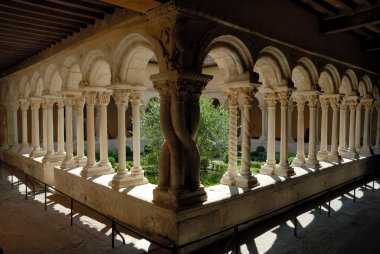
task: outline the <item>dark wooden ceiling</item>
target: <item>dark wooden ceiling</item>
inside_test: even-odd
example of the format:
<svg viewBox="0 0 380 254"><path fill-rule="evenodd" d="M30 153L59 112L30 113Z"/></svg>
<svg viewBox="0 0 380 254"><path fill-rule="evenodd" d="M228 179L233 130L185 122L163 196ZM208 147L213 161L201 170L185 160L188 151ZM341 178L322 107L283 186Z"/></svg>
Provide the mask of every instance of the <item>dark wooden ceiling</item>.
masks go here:
<svg viewBox="0 0 380 254"><path fill-rule="evenodd" d="M104 19L106 15L113 14L117 8L122 8L115 5L99 1L91 0L0 0L0 72L18 64L23 60L40 52L69 37L94 24L97 19Z"/></svg>
<svg viewBox="0 0 380 254"><path fill-rule="evenodd" d="M362 50L367 51L380 50L380 1L376 0L289 0L302 8L315 15L320 19L320 33L325 34L332 34L346 32L352 33L360 39Z"/></svg>

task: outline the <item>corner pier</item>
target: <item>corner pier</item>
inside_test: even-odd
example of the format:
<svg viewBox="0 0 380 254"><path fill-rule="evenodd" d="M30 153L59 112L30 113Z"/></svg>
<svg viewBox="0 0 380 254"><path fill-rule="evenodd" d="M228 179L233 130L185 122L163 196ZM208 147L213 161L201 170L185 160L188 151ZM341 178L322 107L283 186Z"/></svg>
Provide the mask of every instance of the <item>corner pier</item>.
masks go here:
<svg viewBox="0 0 380 254"><path fill-rule="evenodd" d="M41 158L30 158L25 155L16 154L7 150L0 149L0 159L8 164L21 169L26 173L44 182L54 185L56 189L81 202L124 223L150 234L154 237L164 238L176 244L177 246L188 242L251 218L256 217L285 206L365 174L378 170L380 155L362 157L356 160L345 159L341 164L332 164L321 161L321 168L317 170L306 168L294 167L295 175L289 178L278 176L271 176L259 174L255 175L260 185L253 188L244 189L232 186L220 185L205 188L207 199L203 204L194 205L175 211L165 207L159 206L153 203L153 192L155 185L149 184L115 190L108 185L113 175L85 178L80 175L81 167L63 170L58 167L54 167L54 163L42 163ZM186 251L200 248L229 235L225 233L187 247Z"/></svg>

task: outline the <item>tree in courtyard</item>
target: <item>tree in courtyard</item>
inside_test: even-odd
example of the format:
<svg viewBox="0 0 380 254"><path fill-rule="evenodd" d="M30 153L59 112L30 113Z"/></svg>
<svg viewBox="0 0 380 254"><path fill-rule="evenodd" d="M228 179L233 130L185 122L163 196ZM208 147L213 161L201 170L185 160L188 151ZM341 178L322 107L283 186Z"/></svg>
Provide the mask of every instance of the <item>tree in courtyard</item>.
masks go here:
<svg viewBox="0 0 380 254"><path fill-rule="evenodd" d="M200 152L201 158L209 160L222 156L228 151L228 111L223 108L216 108L208 99L201 97L200 102L200 119L199 130L196 138L196 142ZM142 137L150 143L149 147L146 152L146 157L147 163L157 165L160 151L164 140L160 127L160 108L158 98L150 100L142 117Z"/></svg>

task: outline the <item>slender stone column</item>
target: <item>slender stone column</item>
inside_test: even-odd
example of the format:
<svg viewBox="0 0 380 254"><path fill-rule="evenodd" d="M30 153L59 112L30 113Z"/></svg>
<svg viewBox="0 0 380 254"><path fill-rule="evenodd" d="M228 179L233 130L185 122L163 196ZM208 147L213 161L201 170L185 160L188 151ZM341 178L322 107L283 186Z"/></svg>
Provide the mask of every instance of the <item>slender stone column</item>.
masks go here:
<svg viewBox="0 0 380 254"><path fill-rule="evenodd" d="M11 105L12 113L12 150L14 151L18 151L19 147L18 134L18 123L17 114L19 107L19 101L12 101Z"/></svg>
<svg viewBox="0 0 380 254"><path fill-rule="evenodd" d="M288 109L288 104L289 98L291 94L290 91L283 91L278 93L278 97L281 104L281 141L280 156L280 160L279 164L275 169L274 174L279 176L288 177L289 177L295 174L293 167L289 167L288 158L288 129L287 131L288 123L288 115L287 117Z"/></svg>
<svg viewBox="0 0 380 254"><path fill-rule="evenodd" d="M375 149L376 153L380 153L380 102L378 99L374 104L377 111L377 121L376 136L376 140Z"/></svg>
<svg viewBox="0 0 380 254"><path fill-rule="evenodd" d="M85 103L85 99L81 95L80 97L76 97L75 100L75 105L77 116L77 127L76 125L77 131L77 154L75 158L74 159L79 167L83 167L86 163L87 162L87 158L84 154L84 122L83 111Z"/></svg>
<svg viewBox="0 0 380 254"><path fill-rule="evenodd" d="M111 91L99 91L97 101L99 113L99 120L100 124L99 128L100 156L100 160L97 166L97 174L100 175L114 173L114 171L108 159L108 142L107 111L107 107L110 101Z"/></svg>
<svg viewBox="0 0 380 254"><path fill-rule="evenodd" d="M315 136L316 144L319 145L320 143L320 113L319 113L321 109L321 107L319 103L317 101L316 116L316 122L315 120L316 124L315 128L316 138Z"/></svg>
<svg viewBox="0 0 380 254"><path fill-rule="evenodd" d="M40 141L39 130L40 132L39 123L39 110L41 103L41 99L37 98L31 98L30 103L32 111L32 142L33 148L30 155L29 156L34 158L43 156L46 152L40 148Z"/></svg>
<svg viewBox="0 0 380 254"><path fill-rule="evenodd" d="M87 91L86 93L85 91L86 112L87 120L86 124L87 132L87 162L86 164L83 168L80 174L84 177L92 176L97 174L96 164L95 151L95 129L94 108L96 103L97 93L98 92L92 91Z"/></svg>
<svg viewBox="0 0 380 254"><path fill-rule="evenodd" d="M346 121L347 112L347 108L346 99L345 99L341 102L340 109L340 117L339 136L339 143L338 152L340 156L345 157L345 153L347 152L346 141L347 134L346 133L347 125L346 127L347 119Z"/></svg>
<svg viewBox="0 0 380 254"><path fill-rule="evenodd" d="M318 152L317 159L320 161L326 161L328 156L327 145L327 138L328 118L328 114L329 98L324 97L320 96L320 100L322 112L321 119L321 134L320 151Z"/></svg>
<svg viewBox="0 0 380 254"><path fill-rule="evenodd" d="M356 109L356 115L355 132L355 148L358 154L361 150L361 130L361 120L362 106L362 102L359 101L359 102Z"/></svg>
<svg viewBox="0 0 380 254"><path fill-rule="evenodd" d="M267 154L267 158L266 162L261 168L260 173L268 175L272 175L274 173L274 169L276 165L275 156L275 114L277 101L277 97L275 93L274 92L272 93L265 93L264 95L267 102L268 108L268 135Z"/></svg>
<svg viewBox="0 0 380 254"><path fill-rule="evenodd" d="M292 117L293 111L295 107L293 103L289 103L288 106L289 106L288 109L288 117L287 121L288 127L288 143L295 143L295 141L292 136Z"/></svg>
<svg viewBox="0 0 380 254"><path fill-rule="evenodd" d="M266 124L268 120L267 119L268 112L267 108L267 104L266 106L264 101L263 104L265 105L261 105L259 106L261 110L262 116L262 133L259 139L262 143L265 143L267 140L267 129L268 131Z"/></svg>
<svg viewBox="0 0 380 254"><path fill-rule="evenodd" d="M333 111L332 125L331 136L331 151L328 157L328 158L330 162L339 163L342 161L342 157L339 155L338 150L338 118L339 102L339 98L330 98L330 104Z"/></svg>
<svg viewBox="0 0 380 254"><path fill-rule="evenodd" d="M43 114L42 121L42 149L44 149L46 153L47 147L47 107L43 98L41 104L42 110L42 116Z"/></svg>
<svg viewBox="0 0 380 254"><path fill-rule="evenodd" d="M318 102L317 95L310 95L307 97L309 108L309 139L308 156L306 160L306 166L310 168L316 169L320 167L319 161L317 160L316 153L316 120L317 106Z"/></svg>
<svg viewBox="0 0 380 254"><path fill-rule="evenodd" d="M239 92L242 98L243 107L242 122L242 149L241 166L241 170L239 175L235 179L235 185L239 187L250 188L254 187L257 183L257 179L252 174L250 170L250 161L251 139L251 135L250 131L251 123L251 112L252 104L254 96L254 92L253 88L240 88Z"/></svg>
<svg viewBox="0 0 380 254"><path fill-rule="evenodd" d="M238 174L237 163L237 130L238 120L237 115L238 111L237 92L232 90L226 93L228 97L229 117L229 145L228 166L228 170L223 176L221 180L221 184L232 185L235 183L235 178ZM265 113L261 114L265 116ZM263 138L264 131L262 136Z"/></svg>
<svg viewBox="0 0 380 254"><path fill-rule="evenodd" d="M7 102L8 104L6 105L7 113L7 141L8 149L12 149L13 141L13 132L12 134L13 129L12 126L13 122L12 118L13 118L12 106L12 102Z"/></svg>
<svg viewBox="0 0 380 254"><path fill-rule="evenodd" d="M349 139L349 146L347 151L345 157L351 159L356 159L359 157L357 152L355 148L355 117L357 102L357 98L353 99L351 99L347 101L350 111L350 120Z"/></svg>
<svg viewBox="0 0 380 254"><path fill-rule="evenodd" d="M55 155L54 150L53 129L53 106L55 101L55 97L51 96L46 96L43 98L43 102L45 109L46 107L46 115L47 113L46 123L47 131L46 129L47 135L47 141L46 139L47 145L47 150L45 155L43 159L43 162L49 162L56 161L54 155Z"/></svg>
<svg viewBox="0 0 380 254"><path fill-rule="evenodd" d="M57 99L56 97L57 109L57 135L58 137L57 142L57 146L56 161L62 161L66 155L64 145L65 144L64 137L64 98L62 97L58 97Z"/></svg>
<svg viewBox="0 0 380 254"><path fill-rule="evenodd" d="M363 136L363 145L360 151L360 156L362 156L366 157L374 154L370 145L369 139L370 119L370 114L372 107L372 99L362 99L362 101L365 111L364 125Z"/></svg>
<svg viewBox="0 0 380 254"><path fill-rule="evenodd" d="M65 169L66 168L74 168L78 165L77 164L73 158L73 126L72 122L73 116L73 106L76 104L74 95L65 95L65 122L66 142L66 155L62 163L61 168Z"/></svg>
<svg viewBox="0 0 380 254"><path fill-rule="evenodd" d="M28 143L28 138L27 119L27 112L29 108L30 104L28 100L24 99L20 99L20 108L22 112L22 143L19 150L19 153L23 154L26 153L30 153L30 147Z"/></svg>
<svg viewBox="0 0 380 254"><path fill-rule="evenodd" d="M305 133L304 126L304 108L306 100L304 95L296 94L293 99L297 104L297 151L296 158L292 161L292 166L300 167L304 167L305 166L305 162L304 143L304 131Z"/></svg>

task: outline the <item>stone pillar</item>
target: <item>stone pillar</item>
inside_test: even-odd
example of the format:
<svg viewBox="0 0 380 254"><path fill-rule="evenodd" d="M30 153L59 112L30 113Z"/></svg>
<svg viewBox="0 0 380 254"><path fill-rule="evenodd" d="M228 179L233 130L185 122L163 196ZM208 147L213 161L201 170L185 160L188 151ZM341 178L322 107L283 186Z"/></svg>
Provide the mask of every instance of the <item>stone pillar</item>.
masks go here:
<svg viewBox="0 0 380 254"><path fill-rule="evenodd" d="M22 112L22 143L19 150L19 153L23 154L26 153L30 153L30 147L28 143L28 131L27 127L28 127L27 117L27 113L30 104L28 100L24 99L20 99L20 108Z"/></svg>
<svg viewBox="0 0 380 254"><path fill-rule="evenodd" d="M289 98L291 94L290 91L284 91L278 93L278 97L281 105L281 141L280 156L280 160L279 164L275 169L274 174L279 176L288 177L289 177L295 174L293 167L289 167L288 158L288 129L287 131L288 125L288 115L287 117L288 109L288 104Z"/></svg>
<svg viewBox="0 0 380 254"><path fill-rule="evenodd" d="M317 159L320 161L326 161L328 156L327 145L327 138L328 118L328 114L329 98L324 97L320 96L320 101L322 113L321 118L321 132L320 151L318 152Z"/></svg>
<svg viewBox="0 0 380 254"><path fill-rule="evenodd" d="M13 121L12 102L7 102L8 104L6 105L7 113L7 131L8 129L7 136L7 141L8 149L12 149L13 143L13 135L12 130L13 132L13 126L12 128Z"/></svg>
<svg viewBox="0 0 380 254"><path fill-rule="evenodd" d="M182 71L168 71L151 76L155 89L160 93L160 121L161 127L165 140L160 153L159 170L159 178L158 185L153 194L153 202L157 204L161 204L176 210L184 206L205 201L206 195L204 189L200 184L200 155L195 140L199 126L200 114L199 98L203 89L207 83L212 77L208 75L180 72Z"/></svg>
<svg viewBox="0 0 380 254"><path fill-rule="evenodd" d="M304 132L305 134L304 125L304 115L305 97L304 95L296 94L295 94L293 99L297 104L297 151L296 158L292 161L292 166L300 167L304 167L306 160L305 162L304 143Z"/></svg>
<svg viewBox="0 0 380 254"><path fill-rule="evenodd" d="M251 130L250 132L251 124L251 112L252 104L254 96L254 89L248 87L246 88L240 88L239 93L242 99L243 108L242 117L242 147L241 168L240 173L235 179L235 185L239 187L246 188L252 188L258 184L256 177L253 176L250 170L250 162L251 140Z"/></svg>
<svg viewBox="0 0 380 254"><path fill-rule="evenodd" d="M357 102L357 98L350 100L347 101L350 111L350 120L349 139L349 146L347 151L345 155L345 157L351 159L355 159L359 158L358 154L355 148L355 117Z"/></svg>
<svg viewBox="0 0 380 254"><path fill-rule="evenodd" d="M44 96L43 100L43 104L46 112L46 136L47 134L46 141L46 153L42 161L45 162L49 162L56 161L54 150L53 128L53 108L55 100L55 97L51 96Z"/></svg>
<svg viewBox="0 0 380 254"><path fill-rule="evenodd" d="M266 162L261 168L260 173L268 175L272 175L276 166L275 155L275 114L277 101L277 97L275 93L274 92L272 93L265 93L264 95L267 102L268 108L268 132L267 153L267 158Z"/></svg>
<svg viewBox="0 0 380 254"><path fill-rule="evenodd" d="M355 131L355 148L357 153L360 153L361 149L361 129L361 120L362 106L362 102L359 101L359 102L356 109L356 114Z"/></svg>
<svg viewBox="0 0 380 254"><path fill-rule="evenodd" d="M76 122L77 136L76 141L77 139L77 154L75 158L74 159L79 167L83 167L86 163L87 162L87 158L84 153L84 122L83 111L85 103L85 99L81 95L80 97L76 97L75 99L76 117L77 121Z"/></svg>
<svg viewBox="0 0 380 254"><path fill-rule="evenodd" d="M316 126L317 126L316 122L317 106L318 102L317 95L310 95L307 97L309 108L309 139L308 156L306 160L306 166L310 168L316 169L320 167L319 161L317 160L316 153Z"/></svg>
<svg viewBox="0 0 380 254"><path fill-rule="evenodd" d="M19 101L17 100L18 101L13 101L11 102L12 120L12 150L14 151L18 151L19 147L18 132L18 119L17 114L19 107Z"/></svg>
<svg viewBox="0 0 380 254"><path fill-rule="evenodd" d="M293 103L289 103L288 106L289 104L288 111L288 118L287 122L288 126L288 143L295 143L295 141L292 136L292 116L294 108L294 107Z"/></svg>
<svg viewBox="0 0 380 254"><path fill-rule="evenodd" d="M61 168L65 169L68 168L74 168L78 165L77 164L73 158L73 126L72 122L73 116L73 106L76 104L74 95L65 95L65 122L66 144L66 155L62 163Z"/></svg>
<svg viewBox="0 0 380 254"><path fill-rule="evenodd" d="M380 153L380 102L378 99L374 104L377 111L377 119L376 136L376 143L374 149L375 149L376 153Z"/></svg>
<svg viewBox="0 0 380 254"><path fill-rule="evenodd" d="M362 156L366 157L374 154L370 145L369 137L370 123L370 115L372 107L372 99L362 99L363 107L364 105L365 114L363 132L363 145L360 151L360 156Z"/></svg>
<svg viewBox="0 0 380 254"><path fill-rule="evenodd" d="M339 163L342 161L342 157L339 155L338 150L338 118L339 102L339 98L330 98L330 104L333 111L332 125L331 134L331 151L328 157L329 161L335 163Z"/></svg>
<svg viewBox="0 0 380 254"><path fill-rule="evenodd" d="M57 146L56 161L62 161L65 157L66 155L64 146L65 142L64 137L64 98L62 97L58 97L57 99L56 97L57 109L57 135L58 137L57 142Z"/></svg>
<svg viewBox="0 0 380 254"><path fill-rule="evenodd" d="M45 105L43 98L41 102L42 112L42 149L46 151L45 152L46 154L47 146L47 110L46 103Z"/></svg>
<svg viewBox="0 0 380 254"><path fill-rule="evenodd" d="M98 92L92 91L89 91L85 92L86 111L87 123L86 121L87 135L87 161L80 174L84 177L88 177L90 176L97 175L96 161L95 154L95 112L94 108L96 103L97 93Z"/></svg>
<svg viewBox="0 0 380 254"><path fill-rule="evenodd" d="M40 129L39 124L39 110L41 103L41 99L37 98L30 98L30 103L32 111L32 142L33 148L29 156L34 158L43 156L45 153L45 151L41 149L40 144L40 138L39 133Z"/></svg>
<svg viewBox="0 0 380 254"><path fill-rule="evenodd" d="M316 114L316 119L315 123L316 123L315 129L316 137L315 135L316 145L318 145L320 144L320 113L319 113L321 109L321 107L319 103L317 101Z"/></svg>
<svg viewBox="0 0 380 254"><path fill-rule="evenodd" d="M259 106L261 110L262 116L262 133L259 139L262 143L266 143L267 139L267 129L268 131L266 124L267 126L267 117L268 113L267 104L266 106L264 101L263 103L265 105L261 105Z"/></svg>
<svg viewBox="0 0 380 254"><path fill-rule="evenodd" d="M340 156L345 157L345 153L347 152L346 141L346 136L347 136L346 132L347 126L346 127L347 119L346 121L347 112L347 108L346 99L345 99L341 102L340 109L340 116L339 135L339 143L338 152Z"/></svg>
<svg viewBox="0 0 380 254"><path fill-rule="evenodd" d="M235 178L238 174L237 161L237 137L238 115L237 117L238 111L238 103L237 99L238 95L236 91L230 89L227 93L228 98L229 116L229 143L228 166L228 170L223 176L221 180L221 184L231 185L235 184ZM263 116L266 113L262 113Z"/></svg>

